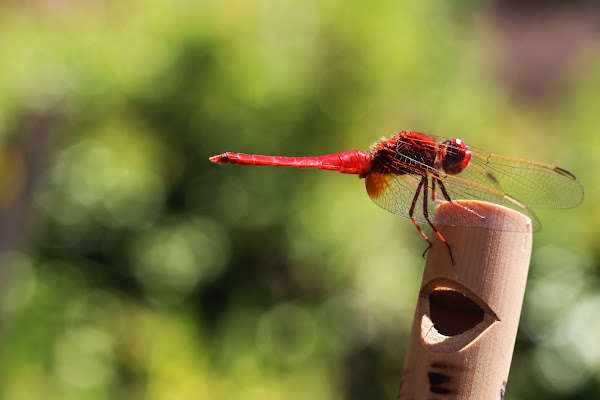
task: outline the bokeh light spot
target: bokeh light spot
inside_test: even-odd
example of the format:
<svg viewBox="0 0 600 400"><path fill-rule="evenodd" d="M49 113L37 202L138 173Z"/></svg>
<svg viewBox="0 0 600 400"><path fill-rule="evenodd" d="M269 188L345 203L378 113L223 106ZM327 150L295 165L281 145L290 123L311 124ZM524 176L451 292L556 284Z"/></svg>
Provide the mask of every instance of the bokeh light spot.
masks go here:
<svg viewBox="0 0 600 400"><path fill-rule="evenodd" d="M116 367L112 337L100 329L88 326L70 328L55 344L54 351L54 370L62 382L75 387L87 388L104 385L116 377Z"/></svg>
<svg viewBox="0 0 600 400"><path fill-rule="evenodd" d="M148 295L155 300L166 301L178 301L190 292L196 285L212 280L222 272L228 259L229 245L227 237L217 224L209 219L198 219L188 221L184 220L172 221L148 230L137 238L133 243L131 252L134 271L136 277L148 291Z"/></svg>
<svg viewBox="0 0 600 400"><path fill-rule="evenodd" d="M317 336L315 322L311 313L304 307L292 304L280 304L262 315L258 323L256 335L256 343L259 350L266 358L277 364L289 365L301 363L314 351Z"/></svg>

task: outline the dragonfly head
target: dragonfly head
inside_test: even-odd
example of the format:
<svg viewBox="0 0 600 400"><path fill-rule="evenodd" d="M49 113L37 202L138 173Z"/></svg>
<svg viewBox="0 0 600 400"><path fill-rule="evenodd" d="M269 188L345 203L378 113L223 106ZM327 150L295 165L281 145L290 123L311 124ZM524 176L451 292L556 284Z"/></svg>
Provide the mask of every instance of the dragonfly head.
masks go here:
<svg viewBox="0 0 600 400"><path fill-rule="evenodd" d="M444 153L442 159L442 167L447 174L455 175L463 171L467 166L471 158L471 151L468 150L468 146L460 139L454 137L453 139L449 139L443 142L444 146Z"/></svg>

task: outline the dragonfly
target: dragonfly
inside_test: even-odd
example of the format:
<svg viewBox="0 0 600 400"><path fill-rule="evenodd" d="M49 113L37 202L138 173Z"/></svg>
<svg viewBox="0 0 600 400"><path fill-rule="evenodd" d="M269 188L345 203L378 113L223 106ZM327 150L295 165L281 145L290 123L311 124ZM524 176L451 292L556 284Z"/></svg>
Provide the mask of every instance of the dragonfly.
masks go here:
<svg viewBox="0 0 600 400"><path fill-rule="evenodd" d="M254 155L228 152L208 158L214 163L259 166L284 166L300 168L313 168L357 175L365 180L367 193L376 204L394 214L411 220L428 244L425 254L431 246L431 242L420 225L429 225L436 236L447 246L453 266L454 259L450 245L431 220L436 208L447 201L484 220L484 217L462 205L456 200L474 200L498 204L521 212L531 218L533 231L540 231L541 223L531 209L577 207L583 200L584 195L582 183L570 172L560 167L528 160L498 155L467 145L459 138L450 139L411 131L401 131L372 145L368 152L356 150L314 157L289 157Z"/></svg>

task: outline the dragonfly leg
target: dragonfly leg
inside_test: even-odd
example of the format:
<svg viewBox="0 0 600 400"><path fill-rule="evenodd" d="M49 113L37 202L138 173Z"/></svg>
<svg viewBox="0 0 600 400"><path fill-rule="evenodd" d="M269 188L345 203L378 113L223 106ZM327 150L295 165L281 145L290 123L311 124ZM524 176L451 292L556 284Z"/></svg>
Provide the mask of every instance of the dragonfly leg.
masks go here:
<svg viewBox="0 0 600 400"><path fill-rule="evenodd" d="M409 216L411 220L425 240L428 242L428 246L423 254L423 258L427 251L432 245L430 241L424 232L419 226L415 220L413 216L414 215L414 211L418 197L422 190L424 182L427 178L424 176L418 186L415 192L409 212ZM427 191L424 192L424 197L427 197Z"/></svg>
<svg viewBox="0 0 600 400"><path fill-rule="evenodd" d="M430 220L428 213L427 194L423 198L423 213L424 217L433 230L443 243L447 246L452 264L452 265L456 265L453 256L451 248L449 244ZM428 176L423 176L420 187L422 183L424 187L424 192L427 193L428 191ZM425 250L427 251L431 245L429 242L429 247ZM432 186L436 183L432 183ZM441 181L439 186L441 186ZM435 182L435 180L432 181Z"/></svg>
<svg viewBox="0 0 600 400"><path fill-rule="evenodd" d="M436 199L435 190L436 180L438 179L434 178L432 179L431 196L431 197L433 201L439 204L443 203L443 200L439 199Z"/></svg>
<svg viewBox="0 0 600 400"><path fill-rule="evenodd" d="M446 189L441 180L438 180L439 185L442 192L446 200L456 206L478 217L483 220L485 217L481 215L467 207L461 204L452 201L446 190Z"/></svg>

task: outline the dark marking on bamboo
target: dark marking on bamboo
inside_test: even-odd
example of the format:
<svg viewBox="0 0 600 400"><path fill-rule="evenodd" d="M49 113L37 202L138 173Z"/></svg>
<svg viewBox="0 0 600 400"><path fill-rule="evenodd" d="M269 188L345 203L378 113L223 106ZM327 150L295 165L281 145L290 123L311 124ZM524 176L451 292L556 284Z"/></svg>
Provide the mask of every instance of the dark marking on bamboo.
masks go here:
<svg viewBox="0 0 600 400"><path fill-rule="evenodd" d="M453 389L452 378L452 374L448 371L455 371L463 369L460 365L440 362L433 362L430 366L429 372L427 374L430 385L430 392L440 395L449 395L457 393Z"/></svg>

